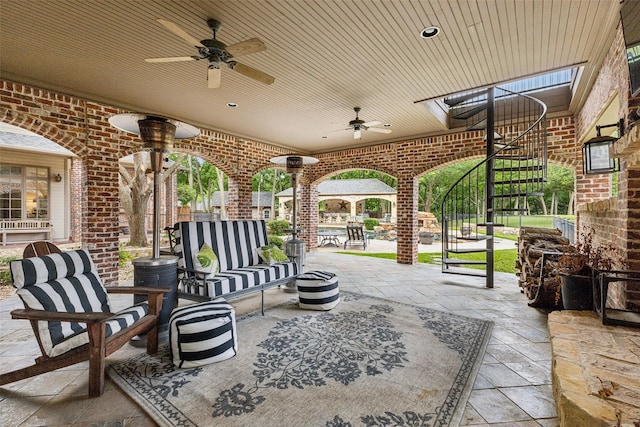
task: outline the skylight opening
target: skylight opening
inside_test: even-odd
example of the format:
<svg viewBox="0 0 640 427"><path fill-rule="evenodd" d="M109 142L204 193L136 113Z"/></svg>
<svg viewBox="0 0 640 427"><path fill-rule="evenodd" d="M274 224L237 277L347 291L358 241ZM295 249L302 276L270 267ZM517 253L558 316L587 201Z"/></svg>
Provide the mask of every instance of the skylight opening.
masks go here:
<svg viewBox="0 0 640 427"><path fill-rule="evenodd" d="M564 86L573 86L577 77L578 72L578 68L573 68L554 71L548 73L495 85L500 89L504 89L511 92L528 93L540 92L550 90ZM469 100L450 108L450 110L469 107L469 106L485 102L487 98L485 94L479 93L477 97L470 98ZM480 92L479 90L457 93L443 99L454 99L464 95L467 93ZM509 93L501 92L501 94L496 94L496 98L507 98L515 95Z"/></svg>

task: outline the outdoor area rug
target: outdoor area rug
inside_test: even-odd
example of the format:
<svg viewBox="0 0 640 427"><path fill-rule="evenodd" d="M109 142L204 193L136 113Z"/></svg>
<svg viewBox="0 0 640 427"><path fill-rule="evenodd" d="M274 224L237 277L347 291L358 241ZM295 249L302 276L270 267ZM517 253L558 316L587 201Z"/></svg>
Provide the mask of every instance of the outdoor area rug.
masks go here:
<svg viewBox="0 0 640 427"><path fill-rule="evenodd" d="M491 322L341 291L341 302L333 310L326 312L300 310L295 300L266 309L264 317L258 313L237 318L238 354L229 360L197 368L179 369L172 366L167 345L162 346L158 354L151 356L144 353L109 366L108 373L111 379L148 413L160 426L417 426L458 426L491 333Z"/></svg>

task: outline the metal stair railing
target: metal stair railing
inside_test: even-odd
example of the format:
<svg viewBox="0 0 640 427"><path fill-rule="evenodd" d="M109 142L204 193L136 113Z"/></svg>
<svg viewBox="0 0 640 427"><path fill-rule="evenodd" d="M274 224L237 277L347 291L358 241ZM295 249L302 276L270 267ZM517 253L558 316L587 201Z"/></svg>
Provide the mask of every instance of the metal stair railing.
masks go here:
<svg viewBox="0 0 640 427"><path fill-rule="evenodd" d="M442 204L442 272L486 277L486 287L493 287L494 252L493 247L494 228L502 225L495 220L508 213L521 212L528 210L528 198L543 195L543 185L546 180L547 157L546 138L546 105L531 96L499 88L489 88L473 93L468 93L444 101L452 107L454 120L466 119L467 129L486 129L486 157L453 184L444 196ZM455 259L456 254L479 253L485 256L480 260ZM476 269L460 268L466 266L484 266L484 272Z"/></svg>

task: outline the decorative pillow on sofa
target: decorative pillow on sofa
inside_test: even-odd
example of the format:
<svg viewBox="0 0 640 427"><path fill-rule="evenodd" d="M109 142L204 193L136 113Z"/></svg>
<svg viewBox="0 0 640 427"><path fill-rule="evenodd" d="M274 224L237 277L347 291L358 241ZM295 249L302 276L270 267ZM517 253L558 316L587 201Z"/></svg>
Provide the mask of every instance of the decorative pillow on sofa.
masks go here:
<svg viewBox="0 0 640 427"><path fill-rule="evenodd" d="M259 256L263 259L266 264L272 265L281 262L287 262L290 260L287 256L282 250L275 246L264 246L257 249Z"/></svg>
<svg viewBox="0 0 640 427"><path fill-rule="evenodd" d="M219 262L217 257L213 250L209 245L205 243L201 248L199 252L194 254L194 258L193 261L194 265L194 269L199 272L210 274L216 274L219 270Z"/></svg>

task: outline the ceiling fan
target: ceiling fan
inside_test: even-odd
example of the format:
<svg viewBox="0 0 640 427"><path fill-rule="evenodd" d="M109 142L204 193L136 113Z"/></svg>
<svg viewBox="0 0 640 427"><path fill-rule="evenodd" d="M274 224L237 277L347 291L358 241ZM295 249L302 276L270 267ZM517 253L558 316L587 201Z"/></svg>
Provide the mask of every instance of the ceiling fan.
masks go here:
<svg viewBox="0 0 640 427"><path fill-rule="evenodd" d="M352 120L348 123L349 127L344 129L340 129L339 131L349 130L353 129L353 139L360 139L363 131L370 131L380 133L388 134L392 132L391 129L375 127L383 124L379 121L375 121L365 122L359 118L360 107L353 107L356 114L356 118Z"/></svg>
<svg viewBox="0 0 640 427"><path fill-rule="evenodd" d="M271 84L276 80L272 76L236 61L236 57L263 51L267 48L262 41L256 38L252 38L229 46L217 39L216 35L222 26L220 22L214 19L210 19L206 22L213 33L213 38L201 40L196 39L172 22L162 19L156 20L167 29L187 42L198 50L198 55L181 57L149 58L145 59L146 62L154 63L169 62L194 61L205 60L209 63L207 77L209 88L219 88L221 84L221 63L225 64L231 69L245 76L266 84Z"/></svg>

